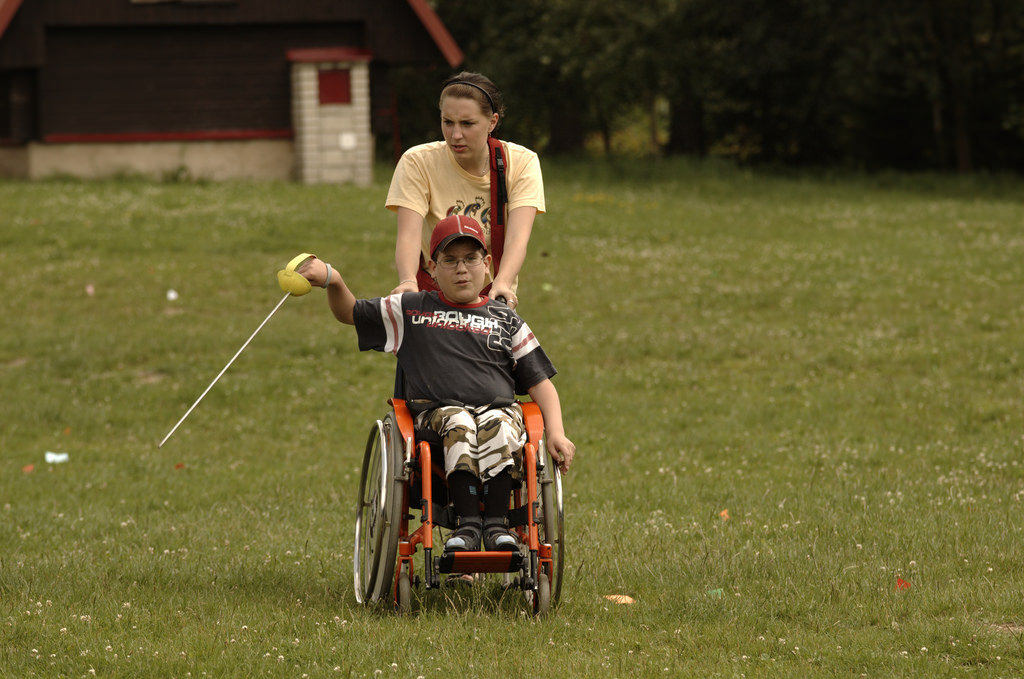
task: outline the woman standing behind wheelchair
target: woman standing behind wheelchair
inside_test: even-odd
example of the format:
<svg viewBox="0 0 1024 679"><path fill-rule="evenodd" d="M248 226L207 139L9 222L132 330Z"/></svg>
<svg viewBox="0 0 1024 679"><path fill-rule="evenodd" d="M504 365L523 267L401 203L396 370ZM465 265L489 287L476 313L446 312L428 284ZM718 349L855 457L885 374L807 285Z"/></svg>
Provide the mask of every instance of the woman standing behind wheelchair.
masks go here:
<svg viewBox="0 0 1024 679"><path fill-rule="evenodd" d="M436 285L426 269L430 256L428 249L433 226L443 218L455 214L471 217L482 223L488 240L487 247L496 260L487 276L491 283L487 294L492 300L502 296L513 309L517 306L518 274L523 264L536 215L545 211L542 174L537 154L519 144L500 142L506 167L507 215L503 238L492 239L496 215L492 213L492 162L489 138L499 125L505 110L501 93L487 77L477 73L463 72L449 79L442 87L439 104L441 125L444 141L425 143L408 149L401 158L394 173L385 206L397 214L396 267L400 281L393 293L435 290Z"/></svg>

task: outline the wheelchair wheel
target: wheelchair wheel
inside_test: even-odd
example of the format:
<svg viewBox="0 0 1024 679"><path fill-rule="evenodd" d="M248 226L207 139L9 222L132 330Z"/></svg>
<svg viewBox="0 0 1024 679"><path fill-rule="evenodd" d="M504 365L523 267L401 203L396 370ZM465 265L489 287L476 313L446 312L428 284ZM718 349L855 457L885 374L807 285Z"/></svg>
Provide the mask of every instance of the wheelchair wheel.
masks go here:
<svg viewBox="0 0 1024 679"><path fill-rule="evenodd" d="M548 455L542 441L541 450L537 457L543 461L543 468L538 475L539 493L541 501L540 542L552 544L552 571L548 573L547 584L550 590L551 605L557 605L560 598L565 560L564 509L561 476L560 471Z"/></svg>
<svg viewBox="0 0 1024 679"><path fill-rule="evenodd" d="M533 598L533 612L535 616L542 617L547 614L550 609L551 601L551 591L549 581L546 574L542 573L538 575L537 588Z"/></svg>
<svg viewBox="0 0 1024 679"><path fill-rule="evenodd" d="M399 537L399 521L402 515L403 491L403 445L394 414L389 412L383 421L378 420L371 429L368 439L361 472L359 501L357 506L355 524L355 541L353 562L355 594L359 603L372 604L392 595Z"/></svg>
<svg viewBox="0 0 1024 679"><path fill-rule="evenodd" d="M406 568L403 568L398 577L396 602L396 609L399 614L408 614L412 612L412 586L410 576Z"/></svg>

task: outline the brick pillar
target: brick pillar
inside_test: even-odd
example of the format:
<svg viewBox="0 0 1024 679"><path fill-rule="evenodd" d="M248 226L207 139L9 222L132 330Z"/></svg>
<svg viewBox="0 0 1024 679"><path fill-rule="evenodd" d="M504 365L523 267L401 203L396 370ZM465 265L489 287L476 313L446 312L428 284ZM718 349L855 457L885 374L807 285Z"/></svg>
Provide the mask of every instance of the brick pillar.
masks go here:
<svg viewBox="0 0 1024 679"><path fill-rule="evenodd" d="M287 55L291 65L293 120L295 139L296 178L303 184L337 183L349 182L365 186L372 182L373 158L373 139L370 126L370 112L369 53L351 48L315 48L291 50Z"/></svg>

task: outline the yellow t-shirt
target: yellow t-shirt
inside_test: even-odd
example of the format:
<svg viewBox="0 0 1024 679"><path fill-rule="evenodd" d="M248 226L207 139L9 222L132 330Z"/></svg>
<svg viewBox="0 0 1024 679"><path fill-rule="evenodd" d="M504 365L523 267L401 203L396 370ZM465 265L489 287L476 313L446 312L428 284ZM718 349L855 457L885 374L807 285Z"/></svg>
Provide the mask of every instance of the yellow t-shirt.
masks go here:
<svg viewBox="0 0 1024 679"><path fill-rule="evenodd" d="M424 261L430 258L429 245L431 233L437 222L449 215L458 214L470 216L482 224L490 250L490 173L477 178L460 167L444 140L411 147L403 154L394 172L385 205L392 212L403 206L424 217L421 248ZM506 181L509 211L524 206L533 206L540 214L545 211L543 183L539 160L536 153L516 143L502 142L507 160Z"/></svg>

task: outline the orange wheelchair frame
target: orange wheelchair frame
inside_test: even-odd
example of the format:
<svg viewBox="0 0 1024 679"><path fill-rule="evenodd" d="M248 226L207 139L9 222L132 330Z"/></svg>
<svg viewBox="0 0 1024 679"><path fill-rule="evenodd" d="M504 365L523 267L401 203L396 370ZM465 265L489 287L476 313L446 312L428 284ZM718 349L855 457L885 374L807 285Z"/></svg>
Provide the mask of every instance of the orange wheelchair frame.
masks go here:
<svg viewBox="0 0 1024 679"><path fill-rule="evenodd" d="M507 585L512 574L519 574L512 582L522 590L535 615L545 615L560 597L564 559L564 516L560 475L557 466L547 457L543 438L544 426L539 407L533 402L521 402L528 437L522 453L524 472L521 487L514 490L510 499L509 526L519 537L520 549L515 552L445 552L435 555L435 529L454 529L455 517L449 503L437 501L447 495L443 465L443 449L433 432L417 432L405 400L395 398L389 400L392 410L371 428L363 461L355 526L354 581L357 602L371 604L390 598L396 610L406 613L412 609L412 587L421 584L428 590L441 587L441 574L470 573L504 573ZM423 552L423 576L416 575L413 558L419 546ZM421 513L419 527L411 527L415 508Z"/></svg>

